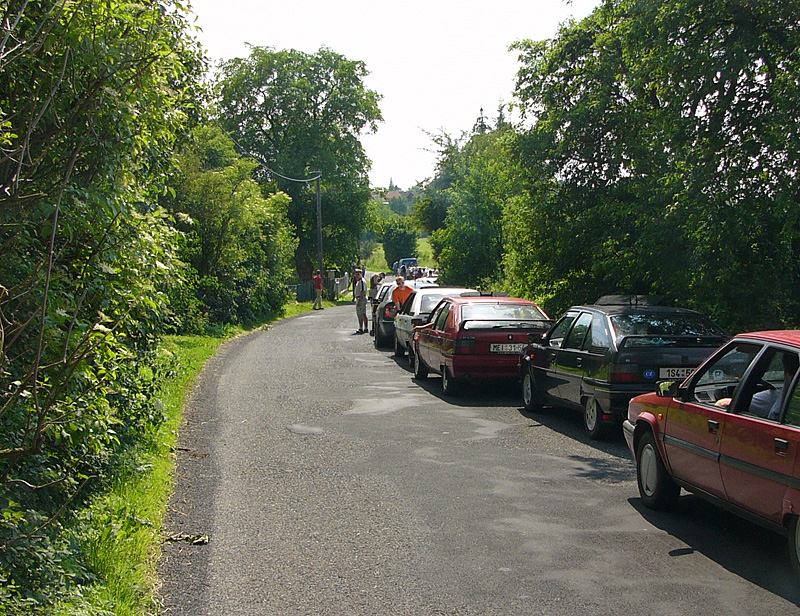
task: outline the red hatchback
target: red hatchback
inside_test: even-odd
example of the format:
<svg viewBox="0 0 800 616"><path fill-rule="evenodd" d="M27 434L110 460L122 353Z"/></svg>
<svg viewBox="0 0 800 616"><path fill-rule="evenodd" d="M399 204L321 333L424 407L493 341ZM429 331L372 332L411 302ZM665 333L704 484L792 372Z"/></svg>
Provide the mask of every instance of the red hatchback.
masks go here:
<svg viewBox="0 0 800 616"><path fill-rule="evenodd" d="M639 491L644 505L656 509L667 507L677 499L681 487L755 522L789 536L791 561L796 571L800 573L800 428L800 369L800 331L772 331L738 335L711 356L681 384L667 381L658 383L657 392L636 397L629 404L628 416L623 425L626 440L635 457Z"/></svg>
<svg viewBox="0 0 800 616"><path fill-rule="evenodd" d="M528 344L527 333L546 331L553 322L534 302L517 298L463 294L462 296L446 298L439 303L424 324L417 327L413 345L414 351L411 357L415 378L424 380L430 372L441 374L445 394L454 394L459 383L467 380L487 378L519 378L518 358L520 350Z"/></svg>

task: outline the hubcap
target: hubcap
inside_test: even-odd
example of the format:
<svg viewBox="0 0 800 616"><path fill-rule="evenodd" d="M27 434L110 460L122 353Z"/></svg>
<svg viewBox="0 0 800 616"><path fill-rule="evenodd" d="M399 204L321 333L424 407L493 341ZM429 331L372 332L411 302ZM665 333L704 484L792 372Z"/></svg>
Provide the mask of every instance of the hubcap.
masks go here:
<svg viewBox="0 0 800 616"><path fill-rule="evenodd" d="M652 445L648 443L644 447L641 453L639 464L639 474L642 490L648 496L652 496L657 486L657 471L656 452Z"/></svg>
<svg viewBox="0 0 800 616"><path fill-rule="evenodd" d="M532 387L531 378L529 374L525 374L523 381L523 399L525 404L528 405L532 402Z"/></svg>
<svg viewBox="0 0 800 616"><path fill-rule="evenodd" d="M585 417L586 425L589 430L594 430L597 424L598 418L597 404L595 400L592 399L586 403L585 413Z"/></svg>

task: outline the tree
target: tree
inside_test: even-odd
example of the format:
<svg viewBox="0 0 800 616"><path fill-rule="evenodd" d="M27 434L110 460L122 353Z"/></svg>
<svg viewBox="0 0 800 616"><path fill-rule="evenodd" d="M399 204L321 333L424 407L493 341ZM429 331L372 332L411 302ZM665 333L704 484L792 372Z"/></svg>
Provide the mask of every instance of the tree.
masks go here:
<svg viewBox="0 0 800 616"><path fill-rule="evenodd" d="M431 244L436 246L442 279L450 283L466 286L473 286L502 279L500 268L504 251L504 233L503 226L504 208L509 207L513 199L521 190L520 169L509 161L510 155L505 144L511 131L507 128L489 132L476 132L458 153L452 167L457 170L454 182L448 191L452 203L448 210L443 227L431 234Z"/></svg>
<svg viewBox="0 0 800 616"><path fill-rule="evenodd" d="M366 205L369 199L368 177L369 163L358 137L365 130L375 130L377 123L382 120L378 106L379 94L366 88L363 81L368 73L363 62L353 61L324 48L312 55L293 50L276 51L270 48L252 47L249 58L236 58L222 64L218 91L219 121L230 132L241 151L264 165L258 177L263 182L271 182L292 198L288 215L298 239L295 267L302 278L310 279L316 257L316 211L314 186L286 180L283 176L296 179L310 178L321 170L323 185L323 215L325 256L331 264L351 261L357 252L357 242L366 225Z"/></svg>
<svg viewBox="0 0 800 616"><path fill-rule="evenodd" d="M385 257L387 265L391 268L394 263L400 259L408 257L415 256L417 251L417 234L406 218L397 216L387 221L384 225L382 239Z"/></svg>
<svg viewBox="0 0 800 616"><path fill-rule="evenodd" d="M179 172L175 198L171 204L171 209L183 223L181 227L185 237L184 258L192 265L198 282L195 291L212 323L255 323L280 310L287 295L288 266L295 244L290 238L288 222L285 213L290 199L283 193L264 199L258 185L251 177L258 164L237 154L232 140L216 126L200 125L194 129L191 139L176 157L176 167Z"/></svg>
<svg viewBox="0 0 800 616"><path fill-rule="evenodd" d="M195 102L205 61L188 33L187 17L180 5L167 0L145 3L111 0L102 3L48 1L32 3L11 0L0 11L0 253L0 502L4 512L0 520L0 604L12 611L18 606L27 613L62 593L64 586L87 577L73 541L61 531L61 518L113 473L119 451L160 419L142 374L154 366L152 348L168 310L164 289L173 284L176 239L154 197L163 191L172 146Z"/></svg>
<svg viewBox="0 0 800 616"><path fill-rule="evenodd" d="M797 131L798 107L798 67L795 57L798 42L797 3L768 2L755 4L692 0L616 0L605 3L584 21L565 24L552 42L519 42L521 64L516 94L525 112L536 121L517 141L513 150L528 179L525 212L509 212L511 234L507 262L518 292L546 294L553 309L613 291L662 293L709 312L731 328L780 326L798 306L799 280L791 264L797 259L798 184L796 162L800 156Z"/></svg>

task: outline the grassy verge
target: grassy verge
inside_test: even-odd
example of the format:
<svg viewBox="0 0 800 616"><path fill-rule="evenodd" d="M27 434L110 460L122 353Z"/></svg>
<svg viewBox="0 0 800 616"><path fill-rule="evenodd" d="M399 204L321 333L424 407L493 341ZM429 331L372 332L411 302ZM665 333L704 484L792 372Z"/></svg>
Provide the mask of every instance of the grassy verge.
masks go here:
<svg viewBox="0 0 800 616"><path fill-rule="evenodd" d="M164 516L171 492L175 460L174 452L185 401L202 367L224 341L242 330L230 330L220 336L168 336L162 342L161 353L172 368L160 391L160 407L167 420L146 435L128 463L119 465L127 469L117 476L111 489L94 499L89 508L81 514L76 539L83 544L89 567L98 578L98 582L76 589L49 613L66 616L147 616L160 613L157 597L158 583L157 564L161 549ZM310 311L313 302L291 302L285 306L283 318ZM349 303L324 301L325 307Z"/></svg>

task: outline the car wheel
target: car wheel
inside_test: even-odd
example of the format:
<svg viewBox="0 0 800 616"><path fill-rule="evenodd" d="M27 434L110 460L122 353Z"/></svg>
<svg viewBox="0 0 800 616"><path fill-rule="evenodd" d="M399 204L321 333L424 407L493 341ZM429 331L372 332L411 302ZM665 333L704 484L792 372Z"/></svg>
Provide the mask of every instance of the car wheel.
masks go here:
<svg viewBox="0 0 800 616"><path fill-rule="evenodd" d="M649 431L638 442L636 457L636 466L638 489L643 502L648 508L658 510L667 508L674 504L680 494L680 488L668 474L656 444L654 434Z"/></svg>
<svg viewBox="0 0 800 616"><path fill-rule="evenodd" d="M789 527L789 534L788 541L790 560L794 571L797 576L800 576L800 517L796 516L796 515L792 517Z"/></svg>
<svg viewBox="0 0 800 616"><path fill-rule="evenodd" d="M405 349L403 345L399 341L396 335L394 337L394 357L403 357L405 354Z"/></svg>
<svg viewBox="0 0 800 616"><path fill-rule="evenodd" d="M412 353L409 357L412 364L413 371L415 379L422 380L426 379L428 375L428 369L424 366L422 362L416 353Z"/></svg>
<svg viewBox="0 0 800 616"><path fill-rule="evenodd" d="M584 400L584 426L589 437L594 440L598 440L604 437L606 432L606 427L601 420L602 411L595 398L590 396Z"/></svg>
<svg viewBox="0 0 800 616"><path fill-rule="evenodd" d="M441 371L442 377L442 381L443 393L446 395L455 395L457 391L458 387L458 381L451 376L447 367L443 366Z"/></svg>
<svg viewBox="0 0 800 616"><path fill-rule="evenodd" d="M541 404L539 401L534 380L530 373L527 369L522 379L522 394L524 407L526 411L533 412L537 412L541 410Z"/></svg>

